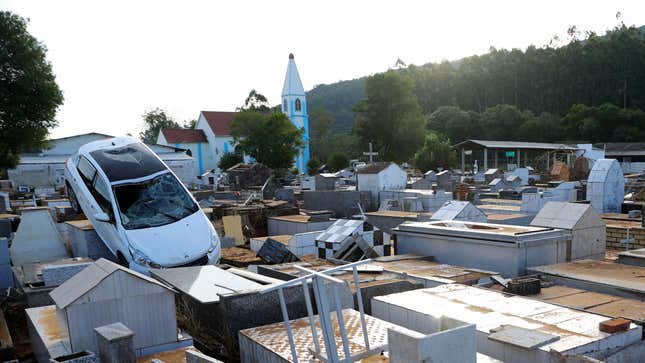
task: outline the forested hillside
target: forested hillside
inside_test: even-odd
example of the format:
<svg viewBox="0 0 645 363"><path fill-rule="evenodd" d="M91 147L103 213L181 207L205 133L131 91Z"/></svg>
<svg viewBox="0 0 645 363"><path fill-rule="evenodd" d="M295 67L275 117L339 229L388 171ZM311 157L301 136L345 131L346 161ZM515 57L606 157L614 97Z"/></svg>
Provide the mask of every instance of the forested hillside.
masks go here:
<svg viewBox="0 0 645 363"><path fill-rule="evenodd" d="M546 113L560 118L569 112L573 105L599 106L605 103L610 103L621 108L634 108L645 109L645 26L638 28L621 25L601 36L587 31L583 36L572 27L569 32L569 43L560 47L546 46L540 47L530 46L523 50L493 49L484 55L468 57L454 62L431 63L420 66L412 66L398 70L412 78L416 95L423 114L428 117L441 106L455 106L462 110L483 113L493 106L507 104L538 116ZM333 117L332 128L335 133L345 133L351 130L354 123L353 107L364 97L365 78L317 86L307 94L310 110L325 108ZM613 130L598 130L608 124L592 125L594 136ZM311 127L316 128L316 117L311 117ZM541 121L554 122L548 115ZM548 139L558 135L546 135L540 138Z"/></svg>

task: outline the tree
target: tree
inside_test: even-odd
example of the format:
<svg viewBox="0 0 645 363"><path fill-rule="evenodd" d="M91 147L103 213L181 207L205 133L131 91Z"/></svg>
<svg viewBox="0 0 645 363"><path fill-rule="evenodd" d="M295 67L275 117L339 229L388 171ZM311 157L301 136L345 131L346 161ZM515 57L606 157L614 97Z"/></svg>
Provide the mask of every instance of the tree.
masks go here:
<svg viewBox="0 0 645 363"><path fill-rule="evenodd" d="M374 75L367 79L365 88L366 98L357 104L354 110L356 118L355 131L358 136L363 147L367 146L370 141L383 159L401 162L408 161L423 144L424 127L425 123L414 90L414 84L410 77L394 70L390 70L387 72Z"/></svg>
<svg viewBox="0 0 645 363"><path fill-rule="evenodd" d="M243 162L243 155L239 153L235 152L225 152L221 157L218 163L218 168L221 170L226 170L235 165Z"/></svg>
<svg viewBox="0 0 645 363"><path fill-rule="evenodd" d="M484 131L486 138L490 140L516 140L518 131L524 123L534 117L533 113L526 111L524 112L512 105L497 105L485 110L481 115L481 125Z"/></svg>
<svg viewBox="0 0 645 363"><path fill-rule="evenodd" d="M156 108L146 112L142 115L145 127L144 131L140 132L140 138L144 143L151 144L156 144L157 142L158 135L161 129L166 128L180 128L181 126L165 113L164 109Z"/></svg>
<svg viewBox="0 0 645 363"><path fill-rule="evenodd" d="M302 144L302 135L304 130L295 128L286 115L280 112L265 113L252 110L243 110L235 114L232 125L232 135L239 151L254 158L257 162L261 163L275 170L287 170L292 166L295 158Z"/></svg>
<svg viewBox="0 0 645 363"><path fill-rule="evenodd" d="M45 146L48 130L58 125L55 119L57 109L63 102L63 95L56 82L51 65L46 58L46 47L27 32L27 21L21 17L6 11L0 11L0 169L13 168L19 163L19 154L29 151L35 151Z"/></svg>
<svg viewBox="0 0 645 363"><path fill-rule="evenodd" d="M341 152L334 152L330 157L327 163L328 168L333 172L335 172L343 169L349 166L349 161L350 163L349 157L345 154Z"/></svg>
<svg viewBox="0 0 645 363"><path fill-rule="evenodd" d="M263 112L267 112L271 111L267 98L263 95L259 93L254 89L252 89L246 99L243 106L238 109L241 110L254 111Z"/></svg>
<svg viewBox="0 0 645 363"><path fill-rule="evenodd" d="M449 168L457 164L457 155L455 150L451 147L451 143L449 139L434 131L431 131L426 134L423 148L418 152L415 155L413 162L416 168L424 172L431 170L435 170L439 167L445 168Z"/></svg>
<svg viewBox="0 0 645 363"><path fill-rule="evenodd" d="M313 157L308 160L306 167L307 167L307 174L310 175L314 175L318 173L318 169L320 168L321 164L321 163L317 158Z"/></svg>
<svg viewBox="0 0 645 363"><path fill-rule="evenodd" d="M197 119L191 119L189 120L185 120L182 125L184 129L195 129L197 123Z"/></svg>

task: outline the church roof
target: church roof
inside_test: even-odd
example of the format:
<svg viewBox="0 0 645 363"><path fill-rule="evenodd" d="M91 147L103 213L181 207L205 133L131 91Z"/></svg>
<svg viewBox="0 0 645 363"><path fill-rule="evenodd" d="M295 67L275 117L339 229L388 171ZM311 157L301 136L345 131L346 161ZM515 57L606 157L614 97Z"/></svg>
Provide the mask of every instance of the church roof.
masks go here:
<svg viewBox="0 0 645 363"><path fill-rule="evenodd" d="M300 95L304 96L305 94L304 90L297 68L293 55L294 54L289 54L289 60L286 74L282 92L282 96L291 95Z"/></svg>
<svg viewBox="0 0 645 363"><path fill-rule="evenodd" d="M219 111L201 111L202 115L204 116L208 123L211 129L215 134L217 136L231 136L231 126L234 116L237 112Z"/></svg>
<svg viewBox="0 0 645 363"><path fill-rule="evenodd" d="M190 143L207 142L206 136L202 130L194 129L162 129L161 132L163 133L164 137L168 143Z"/></svg>

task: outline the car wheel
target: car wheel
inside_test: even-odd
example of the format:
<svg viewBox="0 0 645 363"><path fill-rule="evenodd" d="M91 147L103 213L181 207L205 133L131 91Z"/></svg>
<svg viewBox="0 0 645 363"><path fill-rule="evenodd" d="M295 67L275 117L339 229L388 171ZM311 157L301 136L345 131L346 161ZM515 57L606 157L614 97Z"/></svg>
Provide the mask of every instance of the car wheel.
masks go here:
<svg viewBox="0 0 645 363"><path fill-rule="evenodd" d="M79 203L74 191L68 183L67 186L67 192L71 207L76 214L78 214L82 213Z"/></svg>
<svg viewBox="0 0 645 363"><path fill-rule="evenodd" d="M123 254L119 251L117 253L117 263L122 266L128 268L129 268L129 263Z"/></svg>

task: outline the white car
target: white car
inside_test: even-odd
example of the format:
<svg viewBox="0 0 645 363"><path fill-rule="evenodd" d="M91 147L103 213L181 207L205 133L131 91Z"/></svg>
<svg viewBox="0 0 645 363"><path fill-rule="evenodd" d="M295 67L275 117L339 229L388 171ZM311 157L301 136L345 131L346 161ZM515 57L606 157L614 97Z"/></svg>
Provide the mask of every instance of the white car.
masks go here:
<svg viewBox="0 0 645 363"><path fill-rule="evenodd" d="M84 213L93 225L97 233L114 255L120 264L143 273L148 273L150 268L163 268L214 264L220 260L220 240L212 225L191 194L159 157L145 145L133 137L119 137L89 143L82 146L79 151L67 160L65 169L66 189L73 208Z"/></svg>

